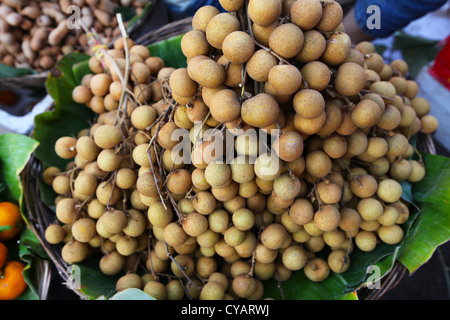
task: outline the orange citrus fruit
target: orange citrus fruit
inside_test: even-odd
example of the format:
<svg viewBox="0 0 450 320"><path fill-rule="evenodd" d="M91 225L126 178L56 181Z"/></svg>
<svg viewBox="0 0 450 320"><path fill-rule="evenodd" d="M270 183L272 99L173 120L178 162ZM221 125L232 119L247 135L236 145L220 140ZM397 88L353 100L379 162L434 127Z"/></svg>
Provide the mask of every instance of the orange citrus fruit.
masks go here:
<svg viewBox="0 0 450 320"><path fill-rule="evenodd" d="M27 287L27 285L24 279L22 272L24 268L24 264L18 261L8 261L2 274L0 270L0 300L12 300L20 296L24 292Z"/></svg>
<svg viewBox="0 0 450 320"><path fill-rule="evenodd" d="M10 229L6 230L0 232L0 241L7 241L12 239L18 235L24 226L24 222L18 205L14 203L10 202L0 202L0 226L10 226Z"/></svg>

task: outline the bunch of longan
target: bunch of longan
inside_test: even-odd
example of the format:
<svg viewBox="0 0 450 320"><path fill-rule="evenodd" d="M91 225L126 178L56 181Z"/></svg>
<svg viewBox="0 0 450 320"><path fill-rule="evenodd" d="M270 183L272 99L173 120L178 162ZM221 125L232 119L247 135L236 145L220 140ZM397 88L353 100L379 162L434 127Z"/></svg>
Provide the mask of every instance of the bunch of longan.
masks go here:
<svg viewBox="0 0 450 320"><path fill-rule="evenodd" d="M264 281L274 278L281 283L301 269L310 281L321 282L332 273L342 273L349 269L352 251L371 252L381 243L397 246L405 236L402 226L409 218L409 207L402 199L402 181L417 182L425 177L425 168L421 160L412 160L415 150L408 139L421 132L429 135L437 129L437 120L430 114L430 104L418 95L418 83L407 78L408 66L402 59L386 64L369 41L354 46L342 26L342 9L336 1L305 0L221 1L224 13L211 6L200 7L192 19L192 29L181 39L181 48L187 59L187 68L169 68L139 45L118 40L108 54L114 59L102 65L95 57L90 60L91 74L84 77L82 84L74 89L73 98L98 113L97 122L76 137L61 137L54 146L59 157L73 160L64 173L52 167L44 171L44 178L58 194L56 209L57 223L49 227L47 241L63 245L62 254L67 263L81 262L94 252L101 252L100 270L109 275L122 275L117 284L117 290L133 287L141 289L158 299L261 299L264 295ZM131 75L124 91L123 73Z"/></svg>

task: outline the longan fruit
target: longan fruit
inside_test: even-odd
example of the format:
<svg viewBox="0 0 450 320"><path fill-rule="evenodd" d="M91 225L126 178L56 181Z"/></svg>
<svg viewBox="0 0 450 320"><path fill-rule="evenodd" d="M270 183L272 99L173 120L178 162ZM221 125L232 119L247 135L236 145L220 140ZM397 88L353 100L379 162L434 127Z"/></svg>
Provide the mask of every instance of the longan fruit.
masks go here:
<svg viewBox="0 0 450 320"><path fill-rule="evenodd" d="M224 232L224 239L227 244L234 247L240 244L245 240L245 235L246 237L245 231L238 229L236 226L232 225Z"/></svg>
<svg viewBox="0 0 450 320"><path fill-rule="evenodd" d="M279 177L282 171L282 163L278 156L272 153L262 153L256 160L254 165L254 169L256 176L262 180L267 181L272 181Z"/></svg>
<svg viewBox="0 0 450 320"><path fill-rule="evenodd" d="M308 260L303 269L304 271L305 276L310 280L314 282L319 282L323 281L329 276L330 270L330 269L326 261L322 258L318 257L315 257Z"/></svg>
<svg viewBox="0 0 450 320"><path fill-rule="evenodd" d="M236 12L243 8L244 2L244 0L219 0L220 5L227 11L230 12Z"/></svg>
<svg viewBox="0 0 450 320"><path fill-rule="evenodd" d="M260 49L256 51L248 61L246 65L248 75L254 80L260 82L264 82L268 80L269 73L272 68L278 64L277 59L270 53L263 49Z"/></svg>
<svg viewBox="0 0 450 320"><path fill-rule="evenodd" d="M97 157L100 151L100 149L97 145L92 137L88 136L83 136L79 138L78 137L76 144L76 151L78 155L87 161L94 161Z"/></svg>
<svg viewBox="0 0 450 320"><path fill-rule="evenodd" d="M405 105L400 111L401 113L401 120L399 124L400 127L407 127L411 125L414 121L417 115L415 110L413 107Z"/></svg>
<svg viewBox="0 0 450 320"><path fill-rule="evenodd" d="M208 228L208 220L205 216L201 214L196 212L192 212L192 213L187 214L184 218L182 222L182 226L187 235L194 237L196 237L200 235L205 232Z"/></svg>
<svg viewBox="0 0 450 320"><path fill-rule="evenodd" d="M384 99L387 104L391 101L389 99L394 99L396 95L396 91L395 87L391 82L387 81L379 81L370 85L369 90L380 95L388 98L388 99Z"/></svg>
<svg viewBox="0 0 450 320"><path fill-rule="evenodd" d="M97 158L97 164L100 169L106 172L110 172L114 171L119 168L122 162L122 155L119 153L115 153L117 152L113 149L103 149L99 154Z"/></svg>
<svg viewBox="0 0 450 320"><path fill-rule="evenodd" d="M317 184L317 192L321 201L325 204L333 204L337 203L341 200L342 194L342 190L340 186L335 183L331 182L322 181Z"/></svg>
<svg viewBox="0 0 450 320"><path fill-rule="evenodd" d="M383 242L392 245L400 243L403 239L404 233L403 229L398 225L396 224L392 224L394 225L386 226L381 226L378 230L378 235Z"/></svg>
<svg viewBox="0 0 450 320"><path fill-rule="evenodd" d="M122 230L125 234L126 235L130 237L138 237L142 235L146 229L147 227L147 221L145 216L140 211L133 209L129 209L128 211L127 220L127 224Z"/></svg>
<svg viewBox="0 0 450 320"><path fill-rule="evenodd" d="M206 181L210 186L215 187L222 187L226 185L230 182L231 176L231 169L229 165L220 161L216 161L209 163L204 172L204 176Z"/></svg>
<svg viewBox="0 0 450 320"><path fill-rule="evenodd" d="M196 64L196 67L192 74L190 74L191 78L197 82L200 86L210 88L217 88L224 84L226 77L226 73L222 66L215 61L209 58L204 59ZM189 72L189 65L188 70Z"/></svg>
<svg viewBox="0 0 450 320"><path fill-rule="evenodd" d="M346 59L345 62L352 62L357 64L361 66L362 67L364 67L365 60L364 56L361 52L356 49L352 47L350 50L349 54Z"/></svg>
<svg viewBox="0 0 450 320"><path fill-rule="evenodd" d="M250 158L246 156L238 156L230 162L231 176L232 180L238 183L244 183L252 181L255 177L254 166Z"/></svg>
<svg viewBox="0 0 450 320"><path fill-rule="evenodd" d="M338 250L334 250L328 255L327 262L331 270L332 271L336 273L343 273L347 271L350 266L350 258L346 251L342 249L336 249Z"/></svg>
<svg viewBox="0 0 450 320"><path fill-rule="evenodd" d="M372 176L367 174L363 174L352 178L350 182L350 188L353 194L361 198L368 198L373 196L377 191L378 187L378 183L376 179Z"/></svg>
<svg viewBox="0 0 450 320"><path fill-rule="evenodd" d="M358 94L365 87L366 81L366 74L363 67L353 62L346 62L339 66L337 73L334 80L334 84L336 88L337 92L345 96L352 96Z"/></svg>
<svg viewBox="0 0 450 320"><path fill-rule="evenodd" d="M300 0L293 3L291 7L290 12L291 21L298 26L303 30L308 30L312 29L317 26L320 21L322 17L322 4L317 0Z"/></svg>
<svg viewBox="0 0 450 320"><path fill-rule="evenodd" d="M155 226L164 227L168 225L172 220L173 216L173 211L170 206L165 205L162 201L158 201L149 206L147 213L147 216L150 223Z"/></svg>
<svg viewBox="0 0 450 320"><path fill-rule="evenodd" d="M255 96L244 101L241 106L241 116L244 122L251 126L260 128L267 127L274 123L277 119L279 115L280 111L279 106L277 102L273 97L266 93L260 93Z"/></svg>
<svg viewBox="0 0 450 320"><path fill-rule="evenodd" d="M113 234L121 232L123 228L125 228L127 224L127 217L126 215L123 211L119 210L109 210L111 211L107 211L101 216L102 224L106 231L111 233Z"/></svg>
<svg viewBox="0 0 450 320"><path fill-rule="evenodd" d="M136 183L136 187L139 192L143 195L149 197L157 196L159 194L157 189L162 187L162 181L158 174L155 172L146 172L138 176Z"/></svg>
<svg viewBox="0 0 450 320"><path fill-rule="evenodd" d="M197 193L196 193L193 200L193 205L197 212L202 214L204 215L208 215L214 211L215 210L217 201L214 197L211 192L205 191L201 191Z"/></svg>
<svg viewBox="0 0 450 320"><path fill-rule="evenodd" d="M421 181L425 177L426 171L424 165L419 162L415 160L409 160L410 163L412 168L411 173L408 178L408 181L411 182L417 182Z"/></svg>
<svg viewBox="0 0 450 320"><path fill-rule="evenodd" d="M122 138L122 134L119 128L113 125L105 124L96 128L93 136L95 142L100 148L107 149L111 149L117 146L121 142Z"/></svg>
<svg viewBox="0 0 450 320"><path fill-rule="evenodd" d="M241 105L239 101L238 96L234 90L228 89L223 89L214 94L215 95L211 98L210 109L211 115L218 121L222 123L230 122L236 120L240 115Z"/></svg>
<svg viewBox="0 0 450 320"><path fill-rule="evenodd" d="M264 228L261 234L261 241L263 245L270 249L278 249L282 247L288 237L288 233L284 226L278 223L272 223Z"/></svg>
<svg viewBox="0 0 450 320"><path fill-rule="evenodd" d="M268 75L268 81L277 92L283 95L287 95L294 94L300 87L302 83L302 76L298 68L292 65L276 65L271 68Z"/></svg>
<svg viewBox="0 0 450 320"><path fill-rule="evenodd" d="M123 256L127 257L133 254L137 250L138 246L138 240L135 238L127 236L121 236L117 239L116 244L116 248L117 252Z"/></svg>
<svg viewBox="0 0 450 320"><path fill-rule="evenodd" d="M182 245L189 237L180 225L176 222L172 222L165 226L163 234L164 234L164 241L169 245L173 247L176 247Z"/></svg>
<svg viewBox="0 0 450 320"><path fill-rule="evenodd" d="M386 226L390 226L396 223L397 220L399 219L400 215L396 207L392 204L391 205L387 205L384 209L382 216L380 216L377 220L380 224Z"/></svg>
<svg viewBox="0 0 450 320"><path fill-rule="evenodd" d="M135 128L139 130L145 130L155 122L157 118L157 113L155 109L153 107L145 105L143 105L135 108L131 114L131 119L130 119L133 126Z"/></svg>
<svg viewBox="0 0 450 320"><path fill-rule="evenodd" d="M352 120L351 113L352 115L351 111L345 110L341 110L341 116L342 118L340 123L338 127L335 131L339 134L345 136L347 136L353 133L358 130L358 128L354 123Z"/></svg>
<svg viewBox="0 0 450 320"><path fill-rule="evenodd" d="M222 45L222 51L225 56L231 63L240 64L246 63L252 56L255 49L255 45L253 39L246 32L240 31L233 31L224 38Z"/></svg>
<svg viewBox="0 0 450 320"><path fill-rule="evenodd" d="M240 31L240 25L238 19L230 13L224 12L218 14L211 18L207 25L205 33L206 33L206 37L210 45L217 49L222 49L222 45L226 36L235 31Z"/></svg>
<svg viewBox="0 0 450 320"><path fill-rule="evenodd" d="M67 263L70 264L77 263L81 262L86 259L89 254L89 246L87 243L83 243L76 240L71 240L63 245L61 252L62 259Z"/></svg>
<svg viewBox="0 0 450 320"><path fill-rule="evenodd" d="M69 136L64 136L57 139L54 146L55 153L61 158L66 159L70 159L74 157L77 153L76 147L77 141L78 140L74 138Z"/></svg>
<svg viewBox="0 0 450 320"><path fill-rule="evenodd" d="M318 228L323 231L330 231L334 230L339 226L340 220L340 215L339 211L335 206L326 204L328 205L325 205L317 211L316 212L314 216L314 221Z"/></svg>
<svg viewBox="0 0 450 320"><path fill-rule="evenodd" d="M220 13L220 11L215 7L210 5L206 5L199 8L195 13L192 19L192 26L194 30L198 30L203 32L207 31L206 30L207 25L212 18L216 15Z"/></svg>
<svg viewBox="0 0 450 320"><path fill-rule="evenodd" d="M42 174L42 179L44 182L46 184L50 186L51 186L53 181L55 177L61 173L61 171L58 167L52 166L45 168Z"/></svg>
<svg viewBox="0 0 450 320"><path fill-rule="evenodd" d="M327 87L330 82L331 78L331 74L328 66L324 63L320 61L312 61L305 64L300 70L303 78L307 84L309 89L313 89L318 91L322 91Z"/></svg>
<svg viewBox="0 0 450 320"><path fill-rule="evenodd" d="M188 58L192 58L199 55L209 55L211 48L207 40L204 32L197 30L191 30L184 34L181 40L181 49L184 55Z"/></svg>
<svg viewBox="0 0 450 320"><path fill-rule="evenodd" d="M301 136L298 132L294 131L286 131L279 136L272 144L272 149L275 151L279 158L287 162L293 162L297 160L302 156L304 147L303 140Z"/></svg>
<svg viewBox="0 0 450 320"><path fill-rule="evenodd" d="M255 217L254 213L250 210L246 208L241 208L233 212L232 217L232 221L234 225L237 228L242 231L246 231L251 229L254 226L255 222Z"/></svg>
<svg viewBox="0 0 450 320"><path fill-rule="evenodd" d="M283 250L281 257L283 264L286 268L290 270L295 271L302 269L306 264L308 259L308 256L306 251L302 246L293 244L295 245L289 245L286 249Z"/></svg>
<svg viewBox="0 0 450 320"><path fill-rule="evenodd" d="M279 26L278 19L271 24L264 26L254 23L252 25L252 31L254 36L257 41L257 42L266 47L269 47L269 41L270 35L272 32L274 30Z"/></svg>
<svg viewBox="0 0 450 320"><path fill-rule="evenodd" d="M376 49L373 43L369 41L362 41L357 44L356 43L355 49L359 51L364 54L367 54L376 52Z"/></svg>
<svg viewBox="0 0 450 320"><path fill-rule="evenodd" d="M165 183L168 190L173 193L178 194L184 194L188 192L192 186L191 175L191 174L188 170L184 169L177 169L171 172L170 172L166 179Z"/></svg>
<svg viewBox="0 0 450 320"><path fill-rule="evenodd" d="M317 30L328 32L336 29L342 21L343 17L343 10L340 4L336 1L330 0L331 1L326 0L324 3L320 20L316 26Z"/></svg>
<svg viewBox="0 0 450 320"><path fill-rule="evenodd" d="M118 279L116 283L116 291L119 292L131 288L143 289L143 282L142 278L137 274L135 273L127 273Z"/></svg>
<svg viewBox="0 0 450 320"><path fill-rule="evenodd" d="M175 94L182 97L191 97L195 95L198 89L198 85L195 81L191 79L188 73L187 68L179 68L171 73L169 80L169 84L172 91Z"/></svg>
<svg viewBox="0 0 450 320"><path fill-rule="evenodd" d="M319 91L312 89L302 89L297 92L294 97L293 102L294 109L301 117L309 119L315 118L322 114L325 109L325 101L322 95Z"/></svg>
<svg viewBox="0 0 450 320"><path fill-rule="evenodd" d="M348 146L347 147L347 142L346 138L342 136L337 134L334 134L324 139L323 144L323 149L327 155L331 158L335 159L343 157L346 154Z"/></svg>
<svg viewBox="0 0 450 320"><path fill-rule="evenodd" d="M346 235L344 231L339 228L331 231L324 232L322 236L325 243L327 245L332 248L336 248L343 244L346 237Z"/></svg>
<svg viewBox="0 0 450 320"><path fill-rule="evenodd" d="M434 132L438 129L439 123L438 119L435 116L431 115L427 114L429 115L425 115L420 118L421 124L421 131L426 134L430 134Z"/></svg>
<svg viewBox="0 0 450 320"><path fill-rule="evenodd" d="M223 299L225 295L225 290L223 286L220 282L214 281L208 281L201 289L199 297L199 300L223 300Z"/></svg>
<svg viewBox="0 0 450 320"><path fill-rule="evenodd" d="M357 127L362 128L369 128L377 124L382 116L381 111L378 104L372 100L364 99L359 102L352 110L351 115L352 120Z"/></svg>
<svg viewBox="0 0 450 320"><path fill-rule="evenodd" d="M322 55L325 50L326 46L326 42L325 38L321 33L316 30L309 30L304 32L304 42L302 48L299 53L295 56L295 60L301 63L306 63L314 61L319 59Z"/></svg>
<svg viewBox="0 0 450 320"><path fill-rule="evenodd" d="M300 225L304 225L312 221L314 217L314 210L313 206L309 200L301 198L297 198L292 204L289 209L289 215L292 221L297 224Z"/></svg>
<svg viewBox="0 0 450 320"><path fill-rule="evenodd" d="M157 280L152 280L148 282L147 282L143 288L143 291L152 297L157 300L165 300L167 296L167 290L165 285L159 281Z"/></svg>
<svg viewBox="0 0 450 320"><path fill-rule="evenodd" d="M385 179L379 182L377 193L378 197L384 201L389 203L393 203L398 201L401 197L403 192L402 187L399 182L393 179Z"/></svg>
<svg viewBox="0 0 450 320"><path fill-rule="evenodd" d="M105 73L98 73L100 74L96 74L91 78L90 85L90 89L93 95L98 96L105 96L109 91L109 87L112 81L112 80L111 76Z"/></svg>
<svg viewBox="0 0 450 320"><path fill-rule="evenodd" d="M355 243L358 249L362 251L367 252L373 251L376 247L377 243L377 238L374 232L368 231L360 230L362 231L359 231L355 238Z"/></svg>
<svg viewBox="0 0 450 320"><path fill-rule="evenodd" d="M242 155L251 157L252 158L257 157L259 149L259 145L258 138L255 133L254 135L252 130L249 134L245 133L236 137L235 144L235 148L238 155Z"/></svg>
<svg viewBox="0 0 450 320"><path fill-rule="evenodd" d="M402 74L404 76L408 73L409 69L409 67L407 63L403 60L399 59L394 59L390 64L391 67Z"/></svg>
<svg viewBox="0 0 450 320"><path fill-rule="evenodd" d="M325 111L322 111L320 115L317 117L309 119L301 117L300 114L296 113L294 117L294 127L300 134L304 136L308 136L313 135L320 131L325 123L326 119L327 116Z"/></svg>
<svg viewBox="0 0 450 320"><path fill-rule="evenodd" d="M412 167L410 162L406 159L400 159L395 161L390 165L389 174L390 176L397 181L401 182L402 181L406 181L410 175L412 171Z"/></svg>
<svg viewBox="0 0 450 320"><path fill-rule="evenodd" d="M78 216L78 212L76 208L76 202L74 199L70 198L62 198L56 205L56 216L58 220L64 224L69 224L74 223Z"/></svg>
<svg viewBox="0 0 450 320"><path fill-rule="evenodd" d="M428 114L430 114L429 113L431 109L430 104L428 100L422 97L413 97L415 98L411 99L411 105L414 109L415 110L418 117L420 118Z"/></svg>
<svg viewBox="0 0 450 320"><path fill-rule="evenodd" d="M99 267L101 271L103 274L113 276L111 275L116 275L122 271L124 266L125 266L126 261L125 257L121 255L115 250L114 250L102 256L102 257L99 262Z"/></svg>
<svg viewBox="0 0 450 320"><path fill-rule="evenodd" d="M334 66L343 63L347 58L349 54L351 47L351 40L347 33L336 33L332 34L327 42L327 46L322 56L321 55L321 60L328 65Z"/></svg>
<svg viewBox="0 0 450 320"><path fill-rule="evenodd" d="M77 177L74 182L74 190L78 193L80 193L84 195L89 195L93 194L96 190L98 184L97 179L94 175L86 173L81 173L80 171L80 173Z"/></svg>
<svg viewBox="0 0 450 320"><path fill-rule="evenodd" d="M382 56L380 54L376 53L370 53L365 56L365 60L367 68L374 71L378 74L380 74L384 66L384 60Z"/></svg>
<svg viewBox="0 0 450 320"><path fill-rule="evenodd" d="M45 234L44 236L47 242L51 244L58 244L62 242L65 238L67 234L66 230L60 225L58 224L50 224L45 230Z"/></svg>
<svg viewBox="0 0 450 320"><path fill-rule="evenodd" d="M381 217L384 211L384 209L382 203L378 200L374 198L364 198L359 201L357 205L357 209L361 216L365 221L374 221Z"/></svg>
<svg viewBox="0 0 450 320"><path fill-rule="evenodd" d="M318 178L323 178L331 172L332 167L332 163L330 158L324 151L320 150L316 150L307 154L305 158L306 164L306 171L312 176Z"/></svg>
<svg viewBox="0 0 450 320"><path fill-rule="evenodd" d="M77 85L72 91L72 99L77 103L82 104L86 104L90 102L93 97L93 95L89 87L88 87L84 85Z"/></svg>
<svg viewBox="0 0 450 320"><path fill-rule="evenodd" d="M384 112L380 118L377 124L378 127L384 130L389 131L393 130L398 127L401 121L401 114L399 110L395 107L392 105L387 105Z"/></svg>
<svg viewBox="0 0 450 320"><path fill-rule="evenodd" d="M254 23L262 26L266 26L270 25L276 21L281 14L282 10L282 2L279 0L270 0L262 2L257 0L250 0L248 4L248 14L250 18Z"/></svg>
<svg viewBox="0 0 450 320"><path fill-rule="evenodd" d="M284 200L290 200L296 198L299 193L301 188L301 184L299 179L295 176L291 176L286 173L281 175L274 180L273 189L276 194L280 198Z"/></svg>
<svg viewBox="0 0 450 320"><path fill-rule="evenodd" d="M397 133L387 137L386 140L388 143L388 150L386 154L388 156L395 157L399 157L403 155L408 149L409 147L409 143L407 138L403 135L399 133Z"/></svg>
<svg viewBox="0 0 450 320"><path fill-rule="evenodd" d="M319 136L323 137L328 136L335 132L340 126L342 121L342 112L339 106L332 102L326 100L325 105L325 121L321 128L316 132Z"/></svg>
<svg viewBox="0 0 450 320"><path fill-rule="evenodd" d="M299 53L303 46L304 38L303 31L296 25L292 23L286 23L279 26L274 30L272 32L269 37L269 47L275 52L285 59L289 59L295 57Z"/></svg>

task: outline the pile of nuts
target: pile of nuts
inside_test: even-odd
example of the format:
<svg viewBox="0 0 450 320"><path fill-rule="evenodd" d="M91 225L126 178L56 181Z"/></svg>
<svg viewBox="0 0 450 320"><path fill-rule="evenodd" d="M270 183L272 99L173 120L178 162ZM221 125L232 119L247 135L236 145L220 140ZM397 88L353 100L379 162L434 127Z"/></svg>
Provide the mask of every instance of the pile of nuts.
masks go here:
<svg viewBox="0 0 450 320"><path fill-rule="evenodd" d="M120 35L116 17L116 10L120 7L133 7L137 15L141 14L148 1L138 0L70 0L48 1L22 0L1 0L0 5L0 62L6 65L21 68L29 68L40 72L51 69L62 56L74 51L88 52L88 38L82 25L90 30L94 30L97 34L101 43L107 44Z"/></svg>

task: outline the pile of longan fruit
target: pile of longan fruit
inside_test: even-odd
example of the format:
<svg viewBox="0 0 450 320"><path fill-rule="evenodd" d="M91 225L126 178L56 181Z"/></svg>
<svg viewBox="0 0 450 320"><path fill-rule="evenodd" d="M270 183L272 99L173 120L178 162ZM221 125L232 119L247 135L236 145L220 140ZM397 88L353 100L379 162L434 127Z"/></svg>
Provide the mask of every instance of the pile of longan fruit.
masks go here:
<svg viewBox="0 0 450 320"><path fill-rule="evenodd" d="M43 178L57 194L55 222L46 229L46 241L62 247L62 258L68 263L79 263L99 253L99 268L104 274L118 277L117 291L132 287L140 289L158 299L259 299L264 297L264 281L274 278L281 284L300 269L310 281L321 282L332 273L342 273L349 269L352 251L371 252L381 243L397 246L405 236L402 227L410 215L408 204L402 200L402 181L417 182L425 178L425 167L420 158L412 158L417 151L408 140L418 133L431 134L439 124L431 114L429 102L418 96L418 83L407 78L408 66L402 59L386 63L370 41L353 45L342 25L343 12L340 4L331 0L259 0L241 1L221 0L225 13L211 6L201 7L192 18L192 29L181 39L181 49L187 60L186 68L168 68L160 57L152 57L146 47L119 38L104 57L113 58L100 61L94 56L89 61L91 71L73 91L73 100L90 108L98 115L94 124L77 135L60 137L54 146L59 157L72 160L63 172L53 166L43 171ZM186 132L190 155L180 153L178 132ZM263 145L259 140L264 134L271 139Z"/></svg>

